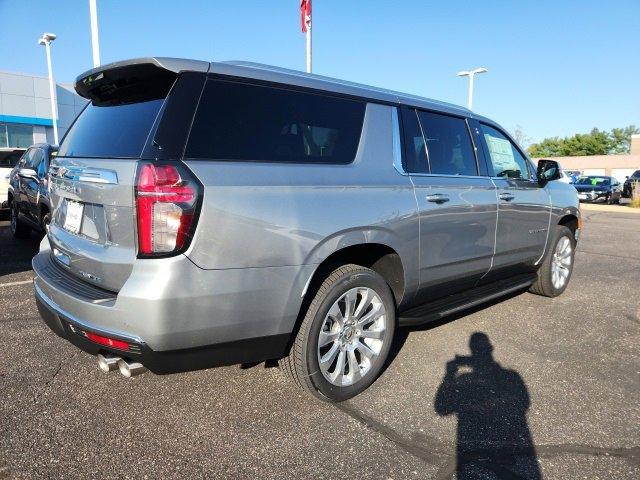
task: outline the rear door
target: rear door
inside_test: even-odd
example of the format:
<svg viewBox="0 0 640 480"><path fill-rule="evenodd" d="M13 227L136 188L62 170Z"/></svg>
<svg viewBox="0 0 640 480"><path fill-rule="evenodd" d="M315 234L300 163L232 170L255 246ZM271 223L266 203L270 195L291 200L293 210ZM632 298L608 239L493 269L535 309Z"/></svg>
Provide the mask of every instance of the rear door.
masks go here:
<svg viewBox="0 0 640 480"><path fill-rule="evenodd" d="M39 210L38 206L39 202L42 182L44 181L44 173L43 171L47 163L45 151L41 148L37 147L32 149L32 153L28 168L33 169L36 173L36 177L26 177L22 179L22 183L26 200L26 205L27 213L33 221L38 222L39 220Z"/></svg>
<svg viewBox="0 0 640 480"><path fill-rule="evenodd" d="M403 114L407 167L413 182L420 215L420 262L421 300L430 300L470 288L489 270L493 253L497 215L496 194L495 187L487 175L483 160L476 155L476 150L466 118L405 108Z"/></svg>
<svg viewBox="0 0 640 480"><path fill-rule="evenodd" d="M155 159L174 154L181 149L153 138L160 128L159 123L163 113L172 110L173 98L186 88L191 96L199 96L198 84L183 85L176 74L147 64L134 64L90 75L78 83L85 84L75 88L92 100L67 132L50 167L50 188L53 213L48 234L55 258L72 273L89 282L112 291L119 291L131 272L138 252L134 190L138 162L142 158ZM181 128L165 128L174 138ZM185 104L185 96L176 99L180 105ZM180 119L188 125L190 119Z"/></svg>
<svg viewBox="0 0 640 480"><path fill-rule="evenodd" d="M496 249L493 261L492 275L504 276L509 273L515 274L530 271L543 254L548 234L551 210L549 193L538 182L531 164L513 141L496 126L479 122L483 146L492 178L498 192L498 221L496 237Z"/></svg>

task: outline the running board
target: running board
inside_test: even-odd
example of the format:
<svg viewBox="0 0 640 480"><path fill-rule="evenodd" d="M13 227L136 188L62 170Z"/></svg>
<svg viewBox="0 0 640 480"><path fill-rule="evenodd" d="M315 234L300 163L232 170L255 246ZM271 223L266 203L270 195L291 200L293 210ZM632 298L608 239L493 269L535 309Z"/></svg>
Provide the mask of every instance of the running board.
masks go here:
<svg viewBox="0 0 640 480"><path fill-rule="evenodd" d="M519 275L508 279L499 281L464 292L453 295L409 309L399 314L399 326L415 326L435 321L447 316L526 288L530 286L537 278L537 273Z"/></svg>

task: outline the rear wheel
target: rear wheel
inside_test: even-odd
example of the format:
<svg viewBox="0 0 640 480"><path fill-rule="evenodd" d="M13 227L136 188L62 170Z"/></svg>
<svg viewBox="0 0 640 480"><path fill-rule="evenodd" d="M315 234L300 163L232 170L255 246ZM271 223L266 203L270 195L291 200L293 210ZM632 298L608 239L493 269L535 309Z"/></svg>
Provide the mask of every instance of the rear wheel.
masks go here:
<svg viewBox="0 0 640 480"><path fill-rule="evenodd" d="M297 385L320 399L339 402L353 397L369 387L379 374L387 358L395 330L395 304L389 287L382 277L370 269L355 265L345 265L333 271L324 281L311 301L288 357L280 361L280 367Z"/></svg>
<svg viewBox="0 0 640 480"><path fill-rule="evenodd" d="M563 293L567 286L571 277L574 260L576 242L573 234L571 230L565 226L558 225L555 229L553 238L548 251L538 272L538 277L530 288L530 292L549 297L555 297Z"/></svg>
<svg viewBox="0 0 640 480"><path fill-rule="evenodd" d="M27 238L30 236L31 228L20 221L17 208L15 202L11 202L10 207L10 221L11 231L14 237L21 239Z"/></svg>

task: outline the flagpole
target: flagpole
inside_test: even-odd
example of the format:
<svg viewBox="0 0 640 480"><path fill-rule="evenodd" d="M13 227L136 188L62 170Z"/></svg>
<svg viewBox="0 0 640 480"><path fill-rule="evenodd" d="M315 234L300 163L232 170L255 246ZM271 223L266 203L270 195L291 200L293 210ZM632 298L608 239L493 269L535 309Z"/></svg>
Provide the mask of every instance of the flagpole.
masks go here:
<svg viewBox="0 0 640 480"><path fill-rule="evenodd" d="M311 74L312 70L312 42L311 25L308 25L306 33L306 72Z"/></svg>

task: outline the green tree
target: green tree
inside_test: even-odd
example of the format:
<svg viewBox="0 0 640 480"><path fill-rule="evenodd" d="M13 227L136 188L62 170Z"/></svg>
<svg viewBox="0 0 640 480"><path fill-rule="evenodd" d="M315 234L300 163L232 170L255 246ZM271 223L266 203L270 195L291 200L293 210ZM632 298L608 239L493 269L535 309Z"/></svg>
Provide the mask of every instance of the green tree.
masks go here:
<svg viewBox="0 0 640 480"><path fill-rule="evenodd" d="M613 128L610 134L612 142L612 149L611 153L618 154L624 154L630 152L630 146L631 136L635 134L640 134L640 129L633 125L623 128Z"/></svg>
<svg viewBox="0 0 640 480"><path fill-rule="evenodd" d="M596 128L592 129L590 133L584 134L576 134L572 136L563 138L557 137L547 138L538 143L531 144L527 150L532 157L578 156L616 154L623 154L629 152L630 146L631 135L640 133L640 130L633 125L623 128L615 128L610 132L600 130Z"/></svg>

